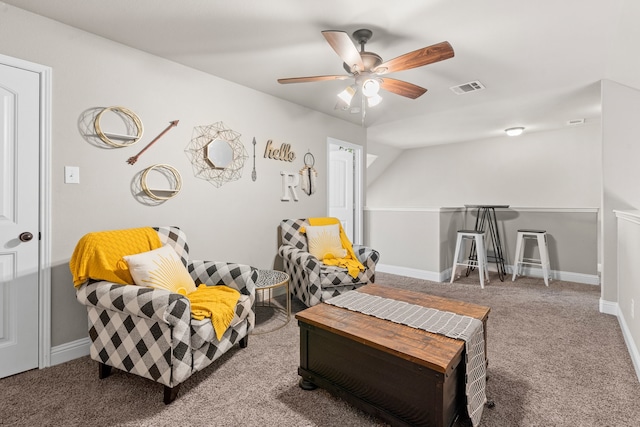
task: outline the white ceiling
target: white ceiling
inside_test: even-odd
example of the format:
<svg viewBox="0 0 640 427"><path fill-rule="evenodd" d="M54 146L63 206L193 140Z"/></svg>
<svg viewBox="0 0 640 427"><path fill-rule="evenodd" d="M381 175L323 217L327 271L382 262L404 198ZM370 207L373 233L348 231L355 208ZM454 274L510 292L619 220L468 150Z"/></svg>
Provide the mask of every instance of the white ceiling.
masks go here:
<svg viewBox="0 0 640 427"><path fill-rule="evenodd" d="M581 118L597 120L600 114L600 91L597 82L605 76L607 54L623 0L404 0L400 1L370 0L363 2L332 0L251 0L233 1L211 0L3 0L10 4L124 44L192 67L257 90L359 124L361 115L335 110L336 94L346 86L345 80L283 85L277 83L277 78L334 74L344 74L341 61L321 34L322 30L344 30L350 34L360 28L369 28L375 33L366 48L387 60L411 51L446 40L453 46L456 57L437 63L388 75L427 88L429 92L414 101L385 91L383 103L367 112L365 124L370 140L402 148L407 148L499 136L506 127L525 126L528 132L560 128L569 120ZM486 90L460 95L453 94L449 87L478 79L486 86Z"/></svg>

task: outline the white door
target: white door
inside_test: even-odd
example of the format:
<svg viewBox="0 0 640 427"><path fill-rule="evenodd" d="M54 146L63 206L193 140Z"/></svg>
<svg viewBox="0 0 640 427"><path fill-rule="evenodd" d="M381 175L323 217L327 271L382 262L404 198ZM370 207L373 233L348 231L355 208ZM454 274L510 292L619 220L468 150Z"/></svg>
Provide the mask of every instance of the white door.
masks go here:
<svg viewBox="0 0 640 427"><path fill-rule="evenodd" d="M330 149L330 160L329 193L329 216L338 218L341 222L344 230L352 243L354 240L354 215L355 211L354 206L354 154L352 150L346 149Z"/></svg>
<svg viewBox="0 0 640 427"><path fill-rule="evenodd" d="M38 73L0 64L0 378L38 367L38 347L39 303L38 299L39 207L39 94L40 86Z"/></svg>

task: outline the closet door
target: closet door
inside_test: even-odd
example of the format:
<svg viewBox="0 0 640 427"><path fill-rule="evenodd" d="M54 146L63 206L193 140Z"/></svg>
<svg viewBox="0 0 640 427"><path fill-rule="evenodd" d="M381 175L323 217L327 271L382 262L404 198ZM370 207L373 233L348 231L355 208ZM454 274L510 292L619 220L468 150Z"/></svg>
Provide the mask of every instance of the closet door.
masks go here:
<svg viewBox="0 0 640 427"><path fill-rule="evenodd" d="M0 378L38 367L39 313L38 277L39 273L39 181L40 81L38 73L6 65L0 64Z"/></svg>

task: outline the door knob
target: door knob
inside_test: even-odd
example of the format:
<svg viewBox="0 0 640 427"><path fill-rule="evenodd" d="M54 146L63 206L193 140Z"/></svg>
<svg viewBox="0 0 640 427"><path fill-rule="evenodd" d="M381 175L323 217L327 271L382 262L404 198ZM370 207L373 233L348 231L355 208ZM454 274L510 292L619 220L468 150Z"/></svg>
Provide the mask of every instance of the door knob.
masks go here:
<svg viewBox="0 0 640 427"><path fill-rule="evenodd" d="M29 232L24 232L19 235L19 240L23 242L27 242L33 239L33 234Z"/></svg>

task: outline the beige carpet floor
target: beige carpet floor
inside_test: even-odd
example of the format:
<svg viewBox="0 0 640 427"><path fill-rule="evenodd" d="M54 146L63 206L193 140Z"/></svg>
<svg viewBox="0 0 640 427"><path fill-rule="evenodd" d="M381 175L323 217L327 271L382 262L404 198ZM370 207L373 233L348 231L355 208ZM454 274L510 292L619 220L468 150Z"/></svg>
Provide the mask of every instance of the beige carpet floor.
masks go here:
<svg viewBox="0 0 640 427"><path fill-rule="evenodd" d="M501 282L492 274L490 284L481 290L475 276L463 278L451 285L379 273L376 283L473 302L491 307L488 325L489 380L487 385L488 397L497 403L494 409L485 409L481 425L498 427L521 426L640 426L640 385L616 318L598 312L600 287L557 281L547 288L541 279L524 278ZM185 382L176 401L166 407L162 402L162 385L117 370L105 380L98 380L97 364L86 357L42 370L34 370L0 380L0 426L238 426L380 426L384 424L322 390L304 391L298 387L299 338L297 322L293 319L285 326L272 332L251 336L247 349L234 348L210 366ZM267 309L262 309L258 314L260 330L268 330L282 319ZM305 308L297 301L293 301L294 312Z"/></svg>

